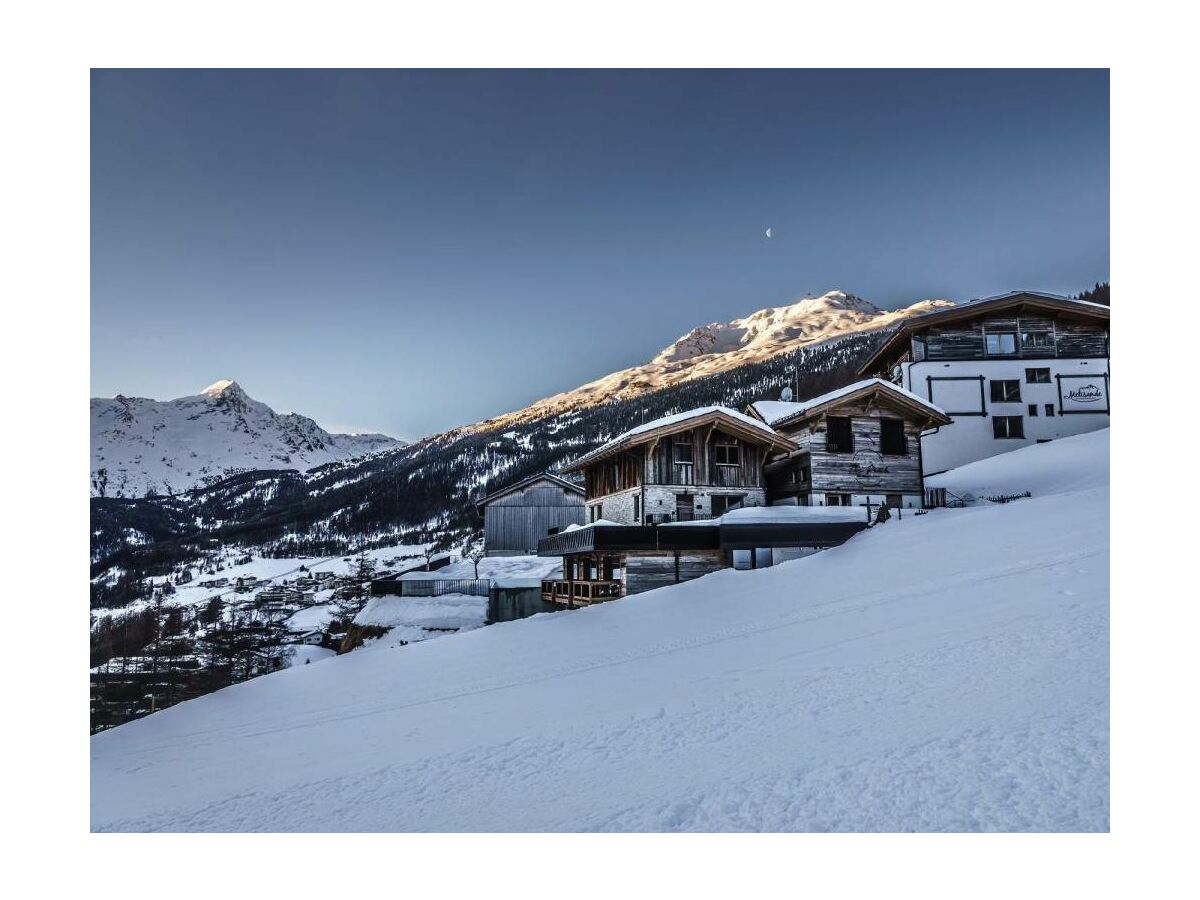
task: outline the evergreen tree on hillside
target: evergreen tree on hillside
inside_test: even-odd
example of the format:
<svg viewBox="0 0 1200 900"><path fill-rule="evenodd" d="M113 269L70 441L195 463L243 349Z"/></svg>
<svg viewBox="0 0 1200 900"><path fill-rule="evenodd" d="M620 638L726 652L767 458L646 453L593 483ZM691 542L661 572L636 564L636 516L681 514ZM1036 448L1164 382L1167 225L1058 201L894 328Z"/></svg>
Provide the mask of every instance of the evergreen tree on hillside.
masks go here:
<svg viewBox="0 0 1200 900"><path fill-rule="evenodd" d="M1093 288L1076 295L1075 299L1106 305L1110 305L1109 294L1109 282L1096 282Z"/></svg>

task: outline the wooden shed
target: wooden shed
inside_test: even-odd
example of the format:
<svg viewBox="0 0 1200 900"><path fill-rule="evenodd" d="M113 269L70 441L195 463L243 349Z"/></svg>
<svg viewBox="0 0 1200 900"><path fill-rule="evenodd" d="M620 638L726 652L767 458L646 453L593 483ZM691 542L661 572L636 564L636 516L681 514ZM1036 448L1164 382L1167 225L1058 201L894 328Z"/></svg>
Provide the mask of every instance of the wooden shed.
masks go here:
<svg viewBox="0 0 1200 900"><path fill-rule="evenodd" d="M490 556L536 555L539 539L559 533L571 525L583 525L585 517L585 489L551 473L540 473L517 482L477 500L476 506L484 520L485 552Z"/></svg>

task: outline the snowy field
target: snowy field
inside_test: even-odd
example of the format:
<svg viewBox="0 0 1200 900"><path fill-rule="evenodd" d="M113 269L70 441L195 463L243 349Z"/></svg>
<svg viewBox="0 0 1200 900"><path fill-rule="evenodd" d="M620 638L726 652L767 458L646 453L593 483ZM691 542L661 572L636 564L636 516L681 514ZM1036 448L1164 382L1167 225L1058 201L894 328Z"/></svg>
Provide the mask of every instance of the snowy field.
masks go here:
<svg viewBox="0 0 1200 900"><path fill-rule="evenodd" d="M546 830L947 830L1102 831L1108 829L1108 432L1104 431L1010 453L942 477L956 492L1033 491L1033 498L1002 505L981 504L889 521L830 551L768 569L718 572L696 581L598 606L492 626L441 640L347 655L261 677L92 737L92 827L96 830Z"/></svg>

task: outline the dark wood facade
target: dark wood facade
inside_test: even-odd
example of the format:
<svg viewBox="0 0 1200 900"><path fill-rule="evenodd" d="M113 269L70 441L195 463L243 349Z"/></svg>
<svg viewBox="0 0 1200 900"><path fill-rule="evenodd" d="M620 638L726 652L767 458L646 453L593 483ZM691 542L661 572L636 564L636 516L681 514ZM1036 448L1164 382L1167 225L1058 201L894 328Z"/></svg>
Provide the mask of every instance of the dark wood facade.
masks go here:
<svg viewBox="0 0 1200 900"><path fill-rule="evenodd" d="M745 488L759 488L763 486L762 470L766 450L761 442L751 441L711 425L706 427L684 428L638 445L631 449L590 465L583 469L588 499L596 499L645 485Z"/></svg>
<svg viewBox="0 0 1200 900"><path fill-rule="evenodd" d="M917 316L904 322L862 369L861 374L890 378L895 365L906 362L963 361L997 359L1099 359L1109 357L1109 311L1107 307L1034 292L1015 292L1009 294Z"/></svg>
<svg viewBox="0 0 1200 900"><path fill-rule="evenodd" d="M583 491L577 486L553 476L535 476L480 500L478 506L484 518L485 551L491 556L536 554L539 539L563 530L570 525L583 525L585 517Z"/></svg>

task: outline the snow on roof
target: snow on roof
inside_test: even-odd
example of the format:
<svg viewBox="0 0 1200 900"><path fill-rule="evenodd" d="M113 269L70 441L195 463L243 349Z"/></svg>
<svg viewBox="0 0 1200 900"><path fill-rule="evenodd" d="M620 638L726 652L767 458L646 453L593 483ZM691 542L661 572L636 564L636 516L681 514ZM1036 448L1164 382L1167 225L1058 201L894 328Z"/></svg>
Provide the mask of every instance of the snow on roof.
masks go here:
<svg viewBox="0 0 1200 900"><path fill-rule="evenodd" d="M718 520L721 525L779 524L804 523L815 521L826 522L867 522L867 507L810 506L782 505L779 506L749 507L733 510L724 514Z"/></svg>
<svg viewBox="0 0 1200 900"><path fill-rule="evenodd" d="M770 425L776 425L796 418L810 410L872 386L880 387L905 399L920 405L941 416L946 416L944 410L925 399L892 383L879 378L865 379L801 402L771 401L757 401L751 405Z"/></svg>
<svg viewBox="0 0 1200 900"><path fill-rule="evenodd" d="M385 596L373 597L353 619L355 625L387 628L401 626L439 629L480 627L484 624L487 614L488 598L461 594L445 594L430 598Z"/></svg>
<svg viewBox="0 0 1200 900"><path fill-rule="evenodd" d="M563 528L561 533L567 533L592 527L597 525L604 526L620 526L621 523L601 518L589 523L585 525L581 525L573 523Z"/></svg>
<svg viewBox="0 0 1200 900"><path fill-rule="evenodd" d="M478 570L480 579L491 579L499 587L531 586L540 584L541 579L551 577L561 567L561 559L534 556L514 556L510 557L486 557L480 560ZM398 578L404 581L475 579L475 566L470 560L461 560L442 568L430 571L416 571L403 573Z"/></svg>
<svg viewBox="0 0 1200 900"><path fill-rule="evenodd" d="M604 455L611 450L631 441L641 435L664 428L669 428L694 419L699 419L716 414L725 415L739 424L758 431L778 442L787 440L761 421L732 408L718 405L697 408L666 416L644 423L617 436L598 448L577 459L566 469L572 469L587 461Z"/></svg>
<svg viewBox="0 0 1200 900"><path fill-rule="evenodd" d="M779 506L749 507L732 510L714 519L664 523L658 527L736 525L795 524L816 522L867 522L867 507L837 507L781 505Z"/></svg>

